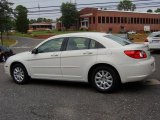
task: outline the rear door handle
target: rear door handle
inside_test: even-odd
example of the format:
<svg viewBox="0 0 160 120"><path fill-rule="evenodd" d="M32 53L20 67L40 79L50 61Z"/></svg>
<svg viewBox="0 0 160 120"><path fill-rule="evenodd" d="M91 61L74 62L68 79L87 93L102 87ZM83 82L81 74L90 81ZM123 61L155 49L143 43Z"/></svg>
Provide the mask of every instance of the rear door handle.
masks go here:
<svg viewBox="0 0 160 120"><path fill-rule="evenodd" d="M94 54L92 52L88 52L88 54Z"/></svg>

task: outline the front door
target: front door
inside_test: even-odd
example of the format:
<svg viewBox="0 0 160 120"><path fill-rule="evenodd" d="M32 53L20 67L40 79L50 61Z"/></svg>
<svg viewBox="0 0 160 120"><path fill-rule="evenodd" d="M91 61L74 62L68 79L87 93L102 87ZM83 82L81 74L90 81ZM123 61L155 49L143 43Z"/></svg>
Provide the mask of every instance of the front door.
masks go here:
<svg viewBox="0 0 160 120"><path fill-rule="evenodd" d="M32 54L30 59L29 60L29 64L32 78L36 78L49 79L61 79L62 77L62 75L60 65L60 61L61 51L62 43L64 39L65 38L58 38L56 39L50 40L46 42L37 48L38 52L37 54Z"/></svg>

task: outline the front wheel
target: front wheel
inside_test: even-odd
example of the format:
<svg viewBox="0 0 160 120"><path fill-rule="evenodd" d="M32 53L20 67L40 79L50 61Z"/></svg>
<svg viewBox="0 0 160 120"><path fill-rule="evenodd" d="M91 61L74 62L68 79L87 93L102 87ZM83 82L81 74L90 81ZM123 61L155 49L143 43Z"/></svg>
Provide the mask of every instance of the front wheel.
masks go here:
<svg viewBox="0 0 160 120"><path fill-rule="evenodd" d="M27 71L24 66L20 64L17 64L13 66L11 70L12 77L15 83L16 82L18 84L24 84L28 82L29 81L29 77Z"/></svg>
<svg viewBox="0 0 160 120"><path fill-rule="evenodd" d="M97 68L93 70L92 76L91 80L92 78L92 83L95 88L100 92L112 92L119 86L120 80L120 79L116 71L112 68L108 66L109 67L105 66L107 67L101 66L97 67Z"/></svg>

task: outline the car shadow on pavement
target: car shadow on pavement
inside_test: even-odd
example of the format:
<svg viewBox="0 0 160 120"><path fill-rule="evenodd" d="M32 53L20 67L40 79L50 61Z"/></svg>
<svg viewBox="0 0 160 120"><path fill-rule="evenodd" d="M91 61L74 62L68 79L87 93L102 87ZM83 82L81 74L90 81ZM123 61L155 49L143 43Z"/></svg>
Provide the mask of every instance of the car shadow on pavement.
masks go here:
<svg viewBox="0 0 160 120"><path fill-rule="evenodd" d="M31 80L30 84L38 85L53 86L60 87L69 88L84 89L91 89L90 85L91 87L91 85L87 83L83 82L76 82L68 81L64 81L60 80L62 81L54 80L44 80L34 79L32 80Z"/></svg>
<svg viewBox="0 0 160 120"><path fill-rule="evenodd" d="M31 81L30 84L38 86L40 85L43 86L56 87L65 88L69 89L68 88L73 90L74 89L85 90L95 92L97 91L89 84L84 82L77 82L63 81L53 80L55 81L51 80L42 80L36 79L35 81L35 79ZM139 91L144 91L149 88L147 87L149 86L144 85L144 83L142 82L132 82L134 83L129 83L121 84L119 87L114 93L130 92L135 92L135 93Z"/></svg>

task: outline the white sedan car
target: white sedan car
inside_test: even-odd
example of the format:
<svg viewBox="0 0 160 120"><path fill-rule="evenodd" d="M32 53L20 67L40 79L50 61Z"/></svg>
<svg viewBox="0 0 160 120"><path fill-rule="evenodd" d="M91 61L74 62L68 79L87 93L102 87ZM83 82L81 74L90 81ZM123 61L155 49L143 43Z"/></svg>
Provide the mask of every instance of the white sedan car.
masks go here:
<svg viewBox="0 0 160 120"><path fill-rule="evenodd" d="M115 36L110 34L94 32L85 32L83 33L76 33L60 35L52 37L41 43L31 51L18 54L11 57L6 61L5 65L5 69L6 73L10 75L16 83L21 84L27 83L30 78L35 79L63 80L70 81L77 81L88 82L92 84L98 91L103 92L110 92L114 90L122 83L137 81L143 80L150 75L155 71L155 60L150 54L148 46L141 44L134 44L124 39Z"/></svg>
<svg viewBox="0 0 160 120"><path fill-rule="evenodd" d="M147 44L151 50L158 50L159 49L160 51L160 31L158 32L154 32L150 34L147 38L145 42L145 44Z"/></svg>

